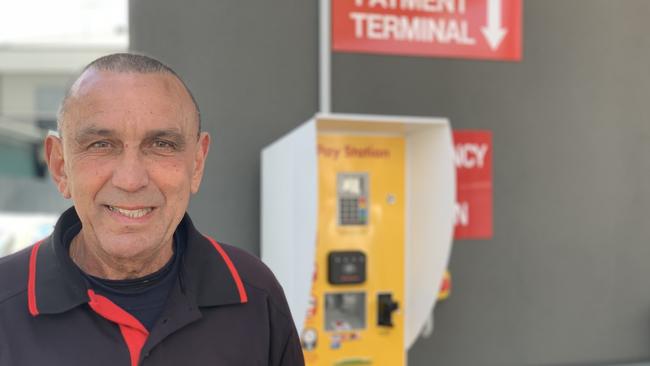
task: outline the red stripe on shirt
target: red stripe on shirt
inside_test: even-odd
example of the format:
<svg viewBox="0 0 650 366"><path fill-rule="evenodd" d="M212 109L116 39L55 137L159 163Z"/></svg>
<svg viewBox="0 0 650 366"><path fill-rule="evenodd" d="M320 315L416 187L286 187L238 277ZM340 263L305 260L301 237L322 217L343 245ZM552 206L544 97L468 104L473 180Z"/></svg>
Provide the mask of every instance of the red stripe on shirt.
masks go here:
<svg viewBox="0 0 650 366"><path fill-rule="evenodd" d="M30 314L35 317L35 316L39 315L38 306L37 308L35 288L36 284L36 266L38 251L43 240L41 240L33 245L30 256L29 263L28 286L28 306Z"/></svg>
<svg viewBox="0 0 650 366"><path fill-rule="evenodd" d="M142 349L149 335L148 330L132 315L105 297L96 293L92 290L87 290L90 300L88 304L97 314L118 325L129 351L131 363L132 366L138 365Z"/></svg>
<svg viewBox="0 0 650 366"><path fill-rule="evenodd" d="M232 276L236 284L239 294L241 303L246 303L248 299L243 283L240 277L238 272L235 267L230 258L220 244L213 239L207 236L205 236L212 244L222 257L231 273Z"/></svg>

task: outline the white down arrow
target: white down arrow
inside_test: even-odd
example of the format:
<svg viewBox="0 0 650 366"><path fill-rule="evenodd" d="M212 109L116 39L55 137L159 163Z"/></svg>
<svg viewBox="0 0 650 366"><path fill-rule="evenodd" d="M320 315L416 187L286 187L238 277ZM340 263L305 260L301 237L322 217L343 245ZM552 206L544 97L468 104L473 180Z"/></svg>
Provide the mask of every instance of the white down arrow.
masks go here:
<svg viewBox="0 0 650 366"><path fill-rule="evenodd" d="M482 28L482 32L491 49L494 51L499 47L508 30L502 27L501 23L502 11L502 0L487 0L487 25Z"/></svg>

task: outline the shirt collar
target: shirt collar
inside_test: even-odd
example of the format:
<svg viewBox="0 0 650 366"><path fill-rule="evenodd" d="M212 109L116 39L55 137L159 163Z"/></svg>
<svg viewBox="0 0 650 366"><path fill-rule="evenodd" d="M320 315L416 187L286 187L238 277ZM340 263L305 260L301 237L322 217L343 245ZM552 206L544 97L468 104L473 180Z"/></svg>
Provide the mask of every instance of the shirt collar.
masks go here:
<svg viewBox="0 0 650 366"><path fill-rule="evenodd" d="M34 316L41 314L55 314L62 313L90 301L87 293L88 287L77 267L70 258L68 251L68 244L63 239L66 229L81 222L73 206L62 214L56 224L53 232L49 237L33 246L29 263L28 302L30 313ZM203 235L197 231L188 215L186 213L176 230L179 235L184 235L187 246L183 252L181 270L179 276L181 287L186 296L200 307L214 306L243 303L247 302L247 294L237 270L227 253L221 245L212 239Z"/></svg>

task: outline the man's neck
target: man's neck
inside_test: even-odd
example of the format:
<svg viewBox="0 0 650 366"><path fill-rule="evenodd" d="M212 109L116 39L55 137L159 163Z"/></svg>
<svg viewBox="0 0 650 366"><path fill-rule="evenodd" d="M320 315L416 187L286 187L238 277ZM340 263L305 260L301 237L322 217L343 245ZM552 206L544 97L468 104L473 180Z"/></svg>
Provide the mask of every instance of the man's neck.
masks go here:
<svg viewBox="0 0 650 366"><path fill-rule="evenodd" d="M115 258L100 252L92 250L91 246L85 244L82 234L78 233L72 240L69 251L70 256L74 263L84 272L89 275L100 278L112 280L118 280L140 278L157 271L163 267L173 256L173 241L170 241L169 245L164 245L161 250L138 258Z"/></svg>

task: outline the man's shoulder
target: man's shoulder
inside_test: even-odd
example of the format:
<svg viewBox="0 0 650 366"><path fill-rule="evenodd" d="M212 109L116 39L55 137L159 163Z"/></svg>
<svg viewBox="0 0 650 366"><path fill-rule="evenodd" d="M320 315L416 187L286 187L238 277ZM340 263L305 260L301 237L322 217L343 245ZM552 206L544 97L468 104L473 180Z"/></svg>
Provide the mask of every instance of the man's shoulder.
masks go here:
<svg viewBox="0 0 650 366"><path fill-rule="evenodd" d="M220 244L232 261L235 268L243 281L252 286L264 289L274 290L278 283L270 269L256 256L244 249L228 244L220 242Z"/></svg>
<svg viewBox="0 0 650 366"><path fill-rule="evenodd" d="M33 246L30 246L13 254L0 258L0 304L13 297L27 290L30 254Z"/></svg>
<svg viewBox="0 0 650 366"><path fill-rule="evenodd" d="M282 288L272 272L258 257L243 249L228 244L220 243L232 261L241 279L247 287L251 288L256 291L260 291L266 293L271 299L275 303L284 307L286 306L286 299Z"/></svg>

